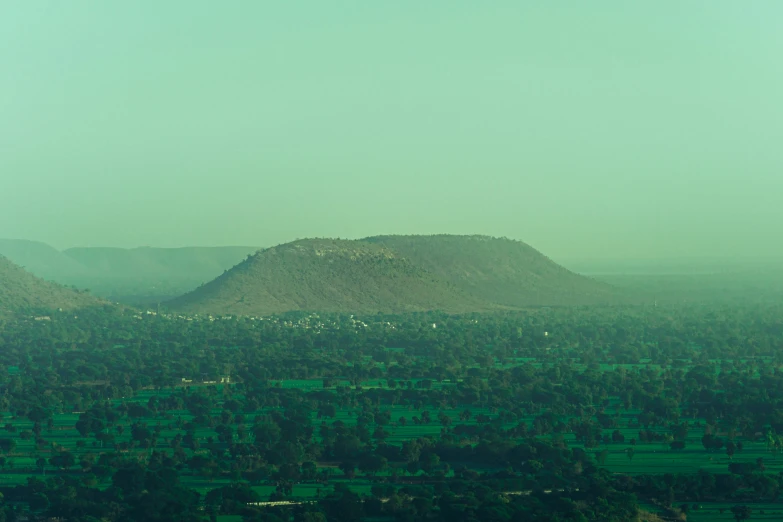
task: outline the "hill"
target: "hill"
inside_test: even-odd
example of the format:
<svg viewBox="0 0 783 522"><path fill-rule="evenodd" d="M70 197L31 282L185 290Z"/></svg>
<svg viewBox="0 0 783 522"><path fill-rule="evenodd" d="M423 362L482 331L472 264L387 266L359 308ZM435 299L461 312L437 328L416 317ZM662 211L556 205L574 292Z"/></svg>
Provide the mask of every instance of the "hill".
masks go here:
<svg viewBox="0 0 783 522"><path fill-rule="evenodd" d="M240 262L248 255L256 251L257 247L242 247L136 248L132 249L112 248L72 248L61 252L46 244L32 241L0 239L0 253L38 277L66 285L89 289L96 295L132 304L155 302L172 298L192 290L201 284L211 280Z"/></svg>
<svg viewBox="0 0 783 522"><path fill-rule="evenodd" d="M481 299L512 307L603 304L626 299L621 293L609 285L569 271L530 246L520 241L482 236L435 235L431 236L380 236L367 238L363 241L388 247L439 278L450 282L467 293Z"/></svg>
<svg viewBox="0 0 783 522"><path fill-rule="evenodd" d="M605 304L617 301L623 296L611 286L576 274L556 264L528 245L517 241L479 236L441 236L381 236L352 241L323 239L297 241L261 251L215 280L169 303L169 309L192 313L225 313L245 315L263 315L296 310L344 312L395 312L438 309L455 312L551 305Z"/></svg>
<svg viewBox="0 0 783 522"><path fill-rule="evenodd" d="M109 248L70 248L63 253L83 266L88 276L62 278L62 282L84 288L89 288L98 295L108 297L113 300L137 305L161 302L186 293L215 278L240 262L250 254L256 251L256 247L211 247L155 248L144 247L131 249Z"/></svg>
<svg viewBox="0 0 783 522"><path fill-rule="evenodd" d="M69 289L40 279L11 262L6 258L0 255L0 316L21 312L30 312L43 309L51 310L61 308L67 310L99 305L103 303L92 296Z"/></svg>
<svg viewBox="0 0 783 522"><path fill-rule="evenodd" d="M78 277L86 274L85 268L77 261L47 244L34 241L10 239L0 239L0 254L26 270L39 277L49 280L56 280L68 277Z"/></svg>
<svg viewBox="0 0 783 522"><path fill-rule="evenodd" d="M213 281L167 304L168 309L192 313L225 313L243 315L265 315L297 310L330 312L389 313L438 309L454 312L494 308L490 303L466 294L459 289L406 259L390 248L368 242L325 239L312 239L293 242L260 251Z"/></svg>

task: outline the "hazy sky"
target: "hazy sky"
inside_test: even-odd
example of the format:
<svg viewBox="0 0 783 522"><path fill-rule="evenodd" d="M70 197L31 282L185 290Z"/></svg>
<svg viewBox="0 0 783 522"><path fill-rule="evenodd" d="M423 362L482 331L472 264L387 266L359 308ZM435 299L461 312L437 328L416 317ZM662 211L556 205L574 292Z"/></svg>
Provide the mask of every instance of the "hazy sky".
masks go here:
<svg viewBox="0 0 783 522"><path fill-rule="evenodd" d="M483 233L522 239L555 258L666 257L690 255L783 255L783 4L780 0L560 1L296 1L69 1L7 0L0 4L0 236L41 240L58 247L95 246L269 245L307 236L358 237L383 233Z"/></svg>

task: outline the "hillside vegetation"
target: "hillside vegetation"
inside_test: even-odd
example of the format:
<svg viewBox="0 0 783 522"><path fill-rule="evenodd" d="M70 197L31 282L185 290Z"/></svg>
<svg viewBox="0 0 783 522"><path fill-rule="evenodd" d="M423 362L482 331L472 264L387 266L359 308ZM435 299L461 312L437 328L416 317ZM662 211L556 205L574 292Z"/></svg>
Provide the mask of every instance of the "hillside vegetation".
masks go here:
<svg viewBox="0 0 783 522"><path fill-rule="evenodd" d="M367 238L363 241L386 246L394 250L414 263L476 297L501 304L516 307L550 305L571 305L605 303L623 299L622 295L610 285L576 274L557 264L530 246L520 241L475 235L469 236L436 235L432 236L380 236Z"/></svg>
<svg viewBox="0 0 783 522"><path fill-rule="evenodd" d="M417 311L437 309L454 312L490 309L496 307L486 301L468 295L449 282L444 281L390 249L370 242L325 239L321 240L302 240L259 251L244 262L215 280L169 303L169 308L185 312L224 313L243 315L262 315L296 310L367 313Z"/></svg>
<svg viewBox="0 0 783 522"><path fill-rule="evenodd" d="M39 277L49 280L56 280L60 278L69 278L83 276L87 273L84 266L64 253L45 243L25 240L7 239L0 239L0 254L29 272Z"/></svg>
<svg viewBox="0 0 783 522"><path fill-rule="evenodd" d="M462 312L530 306L610 303L619 298L618 292L608 285L574 274L554 263L524 243L478 236L384 236L352 241L319 239L297 241L261 251L219 278L169 303L169 309L185 312L260 315L298 310L363 313L435 310Z"/></svg>
<svg viewBox="0 0 783 522"><path fill-rule="evenodd" d="M11 240L0 240L0 253L40 278L66 285L89 289L96 295L133 304L156 302L173 298L194 289L203 283L211 280L240 262L248 255L256 251L256 247L228 247L140 248L129 249L93 247L67 249L61 252L46 244L31 241Z"/></svg>
<svg viewBox="0 0 783 522"><path fill-rule="evenodd" d="M14 313L28 312L46 309L60 309L68 310L99 305L103 303L92 296L41 280L18 266L10 262L7 258L0 256L0 316L7 316Z"/></svg>

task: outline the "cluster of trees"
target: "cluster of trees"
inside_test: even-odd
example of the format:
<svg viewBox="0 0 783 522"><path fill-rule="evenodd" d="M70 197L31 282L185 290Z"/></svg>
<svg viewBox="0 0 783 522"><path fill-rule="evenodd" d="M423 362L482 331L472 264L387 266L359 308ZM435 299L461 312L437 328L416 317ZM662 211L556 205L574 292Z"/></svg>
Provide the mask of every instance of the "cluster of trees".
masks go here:
<svg viewBox="0 0 783 522"><path fill-rule="evenodd" d="M724 474L613 475L602 469L610 448L633 457L639 445L658 444L676 452L686 448L689 430L703 427L702 451L723 452L732 460L751 441L765 441L771 453L780 450L783 431L782 309L774 306L733 309L664 308L543 309L522 313L452 316L437 313L371 317L294 315L263 320L244 318L195 319L94 309L77 316L53 313L51 322L13 321L0 327L0 409L33 427L19 431L8 421L0 448L10 462L20 440L34 441L35 473L25 485L1 488L0 516L12 519L25 502L34 513L76 520L199 520L220 514L242 514L249 520L358 520L366 516L390 516L402 520L631 520L638 515L637 497L671 509L684 502L717 501L748 502L777 499L783 478L767 472L763 460L730 463ZM300 481L321 485L326 493L311 503L279 507L259 506L252 485L276 484L275 500L287 499ZM81 411L74 427L81 437L77 453L59 446L52 428L55 414ZM391 443L391 433L410 424L431 427L430 434ZM341 486L359 474L376 484L371 495L359 496ZM222 483L203 496L181 485L185 475ZM317 381L321 387L291 389L280 384L289 378ZM153 395L142 403L133 398L142 391ZM629 439L621 430L631 427L639 435ZM203 385L229 377L231 385ZM336 419L339 411L350 413L350 422ZM567 445L566 435L573 435L577 445ZM402 406L411 414L392 415Z"/></svg>

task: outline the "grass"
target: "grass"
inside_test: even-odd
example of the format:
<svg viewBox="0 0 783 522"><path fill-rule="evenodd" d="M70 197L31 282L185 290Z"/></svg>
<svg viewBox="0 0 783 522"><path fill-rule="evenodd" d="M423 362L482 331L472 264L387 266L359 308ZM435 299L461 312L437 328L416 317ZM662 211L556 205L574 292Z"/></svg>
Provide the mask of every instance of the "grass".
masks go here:
<svg viewBox="0 0 783 522"><path fill-rule="evenodd" d="M700 509L696 510L691 510L688 514L687 521L706 522L729 521L735 520L730 510L737 503L700 503ZM783 520L783 504L779 503L743 503L752 508L751 521L778 521ZM726 511L722 514L718 510L722 508ZM764 514L760 513L764 510Z"/></svg>

